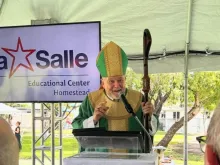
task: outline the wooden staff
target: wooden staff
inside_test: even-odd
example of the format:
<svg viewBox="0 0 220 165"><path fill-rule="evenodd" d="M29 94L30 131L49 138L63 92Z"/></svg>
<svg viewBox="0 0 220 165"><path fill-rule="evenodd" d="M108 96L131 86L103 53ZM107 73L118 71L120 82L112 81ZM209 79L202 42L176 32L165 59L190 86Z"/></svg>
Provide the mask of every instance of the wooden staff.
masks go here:
<svg viewBox="0 0 220 165"><path fill-rule="evenodd" d="M148 95L150 88L150 80L148 70L148 61L149 53L151 46L152 40L150 32L148 29L146 29L144 30L143 41L143 53L144 71L143 83L143 87L142 91L144 92L144 101L145 103L148 102ZM151 138L150 140L146 134L144 134L144 140L145 148L144 152L146 153L150 153L151 149L152 146L149 146L149 140L153 141L152 140ZM144 116L144 126L148 132L149 133L151 123L150 122L151 119L150 118L149 114Z"/></svg>

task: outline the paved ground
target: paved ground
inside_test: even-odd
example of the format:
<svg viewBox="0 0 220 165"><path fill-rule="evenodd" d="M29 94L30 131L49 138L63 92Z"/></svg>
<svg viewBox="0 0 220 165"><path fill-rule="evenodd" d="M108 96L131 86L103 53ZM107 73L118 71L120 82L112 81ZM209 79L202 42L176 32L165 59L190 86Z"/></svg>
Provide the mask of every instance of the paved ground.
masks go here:
<svg viewBox="0 0 220 165"><path fill-rule="evenodd" d="M198 142L197 140L196 142L196 135L193 139L192 137L192 140L188 141L188 153L192 153L196 155L203 155L205 154L201 151L200 146ZM175 150L179 151L179 153L182 153L183 151L183 146L184 148L183 144L178 144L180 145L175 145Z"/></svg>

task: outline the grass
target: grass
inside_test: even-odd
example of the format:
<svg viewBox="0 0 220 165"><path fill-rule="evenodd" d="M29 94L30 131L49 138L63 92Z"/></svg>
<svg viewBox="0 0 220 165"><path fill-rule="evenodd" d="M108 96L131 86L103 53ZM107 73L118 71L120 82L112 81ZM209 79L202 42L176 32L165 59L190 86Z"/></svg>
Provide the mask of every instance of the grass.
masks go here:
<svg viewBox="0 0 220 165"><path fill-rule="evenodd" d="M78 154L78 143L76 139L72 137L71 136L71 130L67 131L63 131L63 135L64 137L62 138L63 148L63 158L75 155L77 152ZM32 154L31 152L32 144L32 140L31 133L30 132L23 134L22 143L22 149L20 153L20 159L31 159ZM51 139L49 138L45 141L44 146L50 146L51 144ZM59 138L55 138L55 145L58 146L59 146ZM59 152L58 149L55 153L56 158L59 158ZM41 155L41 151L36 151L36 155L39 157ZM50 155L50 151L45 151L45 152L48 157L52 157ZM41 141L39 140L36 146L40 146ZM66 137L65 139L65 135L70 135L70 137Z"/></svg>
<svg viewBox="0 0 220 165"><path fill-rule="evenodd" d="M184 142L184 138L183 134L177 134L179 133L175 134L172 140L169 144L174 144L172 145L176 144L179 144L181 141L183 143ZM154 142L157 143L164 137L165 133L166 132L160 131L158 131L154 137ZM193 137L194 139L194 135L189 135L188 138L188 140L192 140Z"/></svg>
<svg viewBox="0 0 220 165"><path fill-rule="evenodd" d="M188 153L188 165L204 165L204 163L203 159L204 159L202 155L198 155L194 153ZM181 152L181 154L178 152L172 149L168 149L165 151L165 155L167 156L172 155L174 160L176 164L182 164L180 165L184 164L184 158L183 158L184 156Z"/></svg>
<svg viewBox="0 0 220 165"><path fill-rule="evenodd" d="M173 159L174 159L176 164L184 164L183 161L183 148L184 138L183 134L176 134L173 138L169 145L164 154L165 156L169 156L172 155ZM63 141L62 139L63 145L63 158L64 158L75 155L78 151L78 144L76 140L76 139L71 136L72 135L71 130L66 130L64 131L63 132ZM31 133L29 132L24 134L22 140L22 150L20 153L20 159L31 159L32 154L31 151L32 146L31 141ZM203 156L202 152L198 154L189 152L188 155L188 165L203 165L204 163L203 159L204 155ZM166 132L158 131L154 138L154 141L156 145L161 139L162 139ZM51 142L50 138L46 140L45 145L46 146L50 146ZM196 137L193 135L189 135L188 137L188 141L192 141L191 140ZM55 140L55 146L59 145L59 140L57 137ZM59 151L56 151L55 155L57 160L58 158L59 160ZM50 151L45 151L48 157L52 157L50 155ZM41 151L37 151L36 153L39 158L41 154ZM40 145L40 141L39 143L38 141L37 146ZM66 136L69 135L69 137Z"/></svg>
<svg viewBox="0 0 220 165"><path fill-rule="evenodd" d="M171 156L172 154L173 160L174 158L176 164L184 164L184 153L183 155L184 135L182 134L177 134L179 133L175 134L171 142L170 142L168 147L164 153L165 156ZM188 165L204 165L204 156L202 152L198 153L190 152L188 152ZM160 131L159 130L155 136L154 137L154 141L156 145L164 136L166 132ZM187 136L188 142L194 139L195 137L195 135L189 135ZM199 142L198 145L199 147Z"/></svg>

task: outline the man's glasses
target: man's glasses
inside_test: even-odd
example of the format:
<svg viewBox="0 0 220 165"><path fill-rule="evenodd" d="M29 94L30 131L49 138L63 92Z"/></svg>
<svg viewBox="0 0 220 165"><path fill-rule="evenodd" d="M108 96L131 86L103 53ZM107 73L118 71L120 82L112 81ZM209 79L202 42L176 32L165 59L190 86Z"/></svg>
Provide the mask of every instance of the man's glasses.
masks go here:
<svg viewBox="0 0 220 165"><path fill-rule="evenodd" d="M206 143L206 136L199 136L195 138L197 139L196 140L199 142L201 151L204 153L205 153Z"/></svg>

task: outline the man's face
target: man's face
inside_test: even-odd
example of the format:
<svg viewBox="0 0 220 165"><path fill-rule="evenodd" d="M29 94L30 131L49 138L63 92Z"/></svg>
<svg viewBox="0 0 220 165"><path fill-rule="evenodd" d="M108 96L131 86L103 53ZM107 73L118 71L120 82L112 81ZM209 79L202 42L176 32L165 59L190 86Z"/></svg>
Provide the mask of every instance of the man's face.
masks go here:
<svg viewBox="0 0 220 165"><path fill-rule="evenodd" d="M116 76L112 77L102 78L102 86L105 90L107 95L114 99L119 99L120 97L119 93L121 92L125 92L125 76Z"/></svg>

